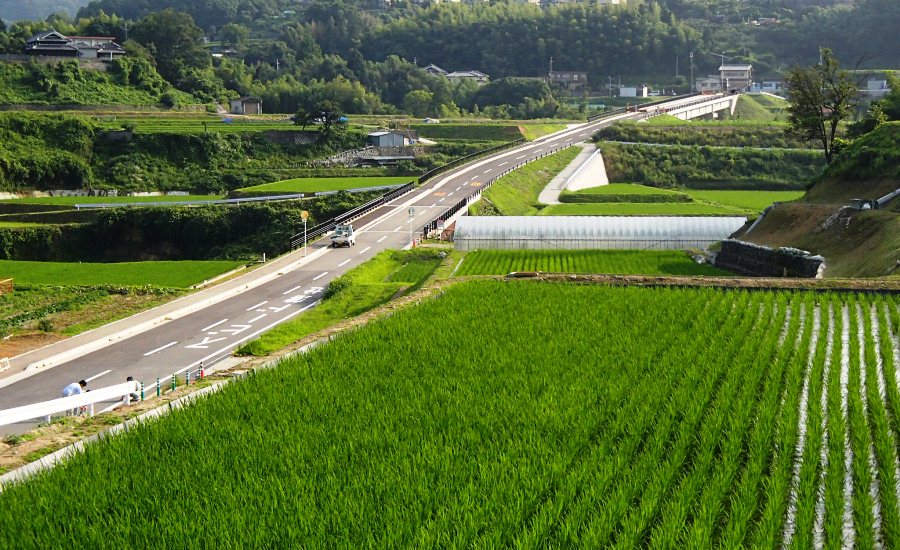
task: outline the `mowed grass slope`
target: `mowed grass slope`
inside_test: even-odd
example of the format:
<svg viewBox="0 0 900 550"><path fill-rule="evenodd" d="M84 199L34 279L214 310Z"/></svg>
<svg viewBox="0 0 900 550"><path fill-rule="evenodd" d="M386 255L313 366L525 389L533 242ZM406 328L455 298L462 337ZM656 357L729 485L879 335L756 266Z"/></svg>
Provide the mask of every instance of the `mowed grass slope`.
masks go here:
<svg viewBox="0 0 900 550"><path fill-rule="evenodd" d="M0 260L0 279L13 278L16 283L34 285L103 285L144 286L149 285L174 288L186 288L236 268L244 263L232 260L210 261L161 261L106 263L81 263L20 261Z"/></svg>
<svg viewBox="0 0 900 550"><path fill-rule="evenodd" d="M550 205L542 209L538 214L545 216L672 216L735 216L746 215L746 210L727 206L691 202L693 203L577 203Z"/></svg>
<svg viewBox="0 0 900 550"><path fill-rule="evenodd" d="M481 195L483 200L473 206L471 210L480 215L496 215L517 216L537 214L541 206L538 202L538 196L547 184L569 164L582 150L577 147L569 147L561 151L527 164L502 177Z"/></svg>
<svg viewBox="0 0 900 550"><path fill-rule="evenodd" d="M373 176L371 177L332 177L298 178L280 181L239 189L238 192L249 192L253 193L268 192L275 194L282 193L306 193L367 188L385 186L402 185L415 180L414 176Z"/></svg>
<svg viewBox="0 0 900 550"><path fill-rule="evenodd" d="M717 269L708 265L698 264L683 251L595 250L479 250L467 253L456 275L505 275L512 272L545 272L591 274L677 275L728 275L728 272Z"/></svg>
<svg viewBox="0 0 900 550"><path fill-rule="evenodd" d="M624 288L494 281L468 283L447 289L440 298L394 314L254 376L153 423L140 424L122 436L106 438L54 470L0 492L0 546L19 547L24 540L38 547L155 547L211 541L223 547L501 547L776 547L787 537L803 547L815 528L838 548L843 537L843 443L852 440L860 475L876 476L881 484L855 483L850 488L858 542L882 540L887 548L900 544L892 530L870 522L875 500L881 499L883 518L893 520L896 507L888 436L896 433L896 406L879 396L875 361L866 361L866 382L860 383L861 363L851 361L849 422L841 422L839 374L825 375L824 358L841 358L839 336L825 354L830 312L873 306L882 327L900 325L895 298L700 290ZM829 442L837 442L823 486L818 476L822 440L808 431L821 426L819 380L829 380ZM825 496L825 524L814 527L818 493L835 480L838 491ZM866 341L868 351L881 341L890 359L890 335L883 328ZM871 439L884 469L868 469ZM892 362L883 369L890 388L895 384ZM868 388L869 408L858 406L862 387ZM809 452L797 447L804 428Z"/></svg>

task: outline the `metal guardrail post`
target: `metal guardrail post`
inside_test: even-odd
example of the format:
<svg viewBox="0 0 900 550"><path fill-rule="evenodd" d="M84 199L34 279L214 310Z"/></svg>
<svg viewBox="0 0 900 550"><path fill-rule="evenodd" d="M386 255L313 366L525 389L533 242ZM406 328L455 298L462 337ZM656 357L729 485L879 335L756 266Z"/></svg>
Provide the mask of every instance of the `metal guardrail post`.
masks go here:
<svg viewBox="0 0 900 550"><path fill-rule="evenodd" d="M161 393L160 379L161 378L157 377L156 387L156 391L157 397L160 397Z"/></svg>

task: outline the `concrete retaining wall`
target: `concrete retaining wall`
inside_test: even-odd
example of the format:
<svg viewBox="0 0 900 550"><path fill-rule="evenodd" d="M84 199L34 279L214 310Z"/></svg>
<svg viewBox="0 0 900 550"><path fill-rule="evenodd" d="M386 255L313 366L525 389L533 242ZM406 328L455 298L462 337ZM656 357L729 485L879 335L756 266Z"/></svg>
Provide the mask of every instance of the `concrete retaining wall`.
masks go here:
<svg viewBox="0 0 900 550"><path fill-rule="evenodd" d="M808 252L792 248L780 248L776 249L736 240L725 240L715 259L715 266L724 269L744 275L756 276L775 277L821 278L825 265L823 256L812 255Z"/></svg>

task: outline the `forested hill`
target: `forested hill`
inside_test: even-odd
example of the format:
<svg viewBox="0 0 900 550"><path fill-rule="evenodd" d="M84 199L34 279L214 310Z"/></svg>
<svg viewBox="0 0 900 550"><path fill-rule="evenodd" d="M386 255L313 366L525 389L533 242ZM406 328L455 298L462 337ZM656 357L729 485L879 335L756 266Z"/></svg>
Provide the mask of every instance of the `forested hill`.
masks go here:
<svg viewBox="0 0 900 550"><path fill-rule="evenodd" d="M0 0L0 18L8 21L25 20L42 20L54 13L64 13L68 15L73 15L82 7L88 4L90 0Z"/></svg>

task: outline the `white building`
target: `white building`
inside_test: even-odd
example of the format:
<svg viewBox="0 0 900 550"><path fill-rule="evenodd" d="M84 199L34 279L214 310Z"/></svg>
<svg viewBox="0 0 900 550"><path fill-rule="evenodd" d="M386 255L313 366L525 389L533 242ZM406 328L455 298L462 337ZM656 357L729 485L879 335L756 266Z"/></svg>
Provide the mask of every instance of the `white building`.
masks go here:
<svg viewBox="0 0 900 550"><path fill-rule="evenodd" d="M724 87L722 91L745 91L750 89L752 82L752 65L748 64L722 64L719 68L721 82Z"/></svg>
<svg viewBox="0 0 900 550"><path fill-rule="evenodd" d="M648 87L644 85L639 86L635 86L631 87L625 86L619 88L619 97L649 97L650 91Z"/></svg>

